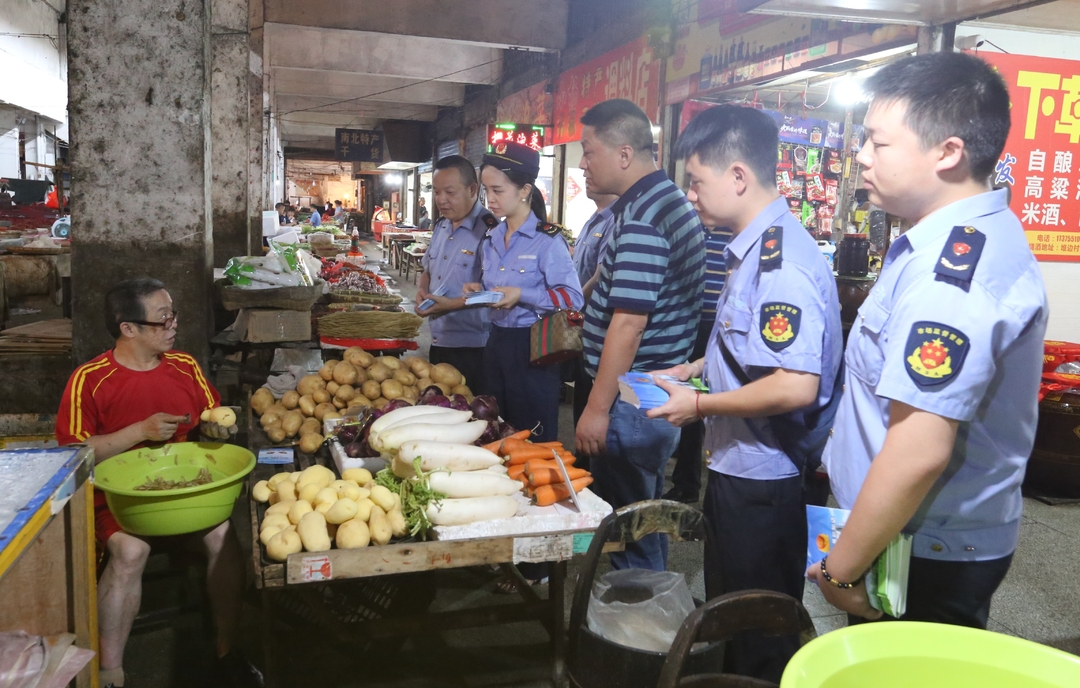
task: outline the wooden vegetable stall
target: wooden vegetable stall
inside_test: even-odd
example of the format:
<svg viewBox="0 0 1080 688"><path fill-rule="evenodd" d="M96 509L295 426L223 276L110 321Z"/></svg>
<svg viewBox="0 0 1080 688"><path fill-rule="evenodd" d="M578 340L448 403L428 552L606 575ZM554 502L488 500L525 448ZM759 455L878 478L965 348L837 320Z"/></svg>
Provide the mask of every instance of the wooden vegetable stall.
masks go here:
<svg viewBox="0 0 1080 688"><path fill-rule="evenodd" d="M542 622L551 636L553 651L552 676L556 686L566 685L564 592L569 558L587 552L594 529L568 530L445 541L413 541L369 547L291 554L283 564L270 560L259 542L259 527L266 505L250 501L255 579L263 597L263 639L267 686L277 685L277 635L273 631L273 619L282 602L302 600L315 632L322 634L326 641L362 648L382 639L407 636L416 633L505 624L533 620ZM427 612L434 593L400 595L410 599L392 615L384 616L387 606L394 606L393 594L407 587L410 579L426 572L480 565L500 565L516 582L522 602L443 612ZM548 600L539 597L511 563L553 561ZM282 471L302 470L317 462L334 469L334 463L298 451L295 465L258 465L249 478L249 494L256 483ZM255 424L251 431L252 452L270 444ZM368 587L350 595L349 584ZM622 547L613 543L606 551Z"/></svg>
<svg viewBox="0 0 1080 688"><path fill-rule="evenodd" d="M93 452L89 448L76 446L56 449L0 450L0 472L9 501L0 500L0 631L21 631L43 637L74 633L76 648L97 652L96 565L93 508L93 489L87 479L92 472ZM95 656L77 675L74 684L80 688L97 687L97 660Z"/></svg>

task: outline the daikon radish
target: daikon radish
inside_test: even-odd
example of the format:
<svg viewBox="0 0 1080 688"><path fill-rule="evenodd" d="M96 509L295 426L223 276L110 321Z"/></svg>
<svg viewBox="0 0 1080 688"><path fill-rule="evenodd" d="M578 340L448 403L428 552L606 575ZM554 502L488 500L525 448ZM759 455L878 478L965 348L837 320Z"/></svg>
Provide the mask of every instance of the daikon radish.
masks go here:
<svg viewBox="0 0 1080 688"><path fill-rule="evenodd" d="M474 445L439 442L424 440L413 440L402 444L398 451L398 457L410 466L415 458L421 457L421 468L425 471L444 469L452 471L469 471L485 469L502 463L500 457L492 452Z"/></svg>
<svg viewBox="0 0 1080 688"><path fill-rule="evenodd" d="M484 470L479 471L462 471L450 472L436 471L429 474L428 479L431 489L445 495L450 498L460 498L481 497L502 495L507 496L520 492L523 486L522 482Z"/></svg>
<svg viewBox="0 0 1080 688"><path fill-rule="evenodd" d="M438 407L442 412L403 419L383 428L379 433L369 433L369 445L376 450L383 450L382 439L387 433L412 424L445 425L455 425L467 423L473 415L468 411L459 411Z"/></svg>
<svg viewBox="0 0 1080 688"><path fill-rule="evenodd" d="M378 435L382 430L390 425L395 423L402 419L407 418L441 412L447 410L443 407L431 406L410 406L397 409L382 416L373 422L369 430L369 439L371 434Z"/></svg>
<svg viewBox="0 0 1080 688"><path fill-rule="evenodd" d="M489 496L457 499L446 499L429 504L426 510L427 517L433 525L442 526L465 525L474 522L514 517L519 504L513 497L505 496Z"/></svg>
<svg viewBox="0 0 1080 688"><path fill-rule="evenodd" d="M378 437L379 446L371 446L380 451L395 452L403 443L414 440L426 440L462 444L472 444L483 434L487 427L487 421L481 420L451 425L443 425L423 423L412 423L389 429Z"/></svg>
<svg viewBox="0 0 1080 688"><path fill-rule="evenodd" d="M505 466L500 464L491 466L487 469L490 472L499 474L504 475L508 475L508 468Z"/></svg>

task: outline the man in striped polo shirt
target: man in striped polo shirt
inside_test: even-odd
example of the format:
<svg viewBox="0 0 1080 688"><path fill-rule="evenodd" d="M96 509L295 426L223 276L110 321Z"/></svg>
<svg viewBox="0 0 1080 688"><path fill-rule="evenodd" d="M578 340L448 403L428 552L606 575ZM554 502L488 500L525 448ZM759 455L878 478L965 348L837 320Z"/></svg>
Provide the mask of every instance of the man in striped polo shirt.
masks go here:
<svg viewBox="0 0 1080 688"><path fill-rule="evenodd" d="M591 456L595 491L616 508L635 502L662 497L666 464L679 442L679 429L660 419L648 419L643 411L618 398L618 379L621 374L669 368L685 360L692 351L700 317L706 248L698 216L682 191L657 169L653 158L651 124L644 113L629 100L608 100L590 109L580 120L583 125L581 169L594 192L619 195L612 207L615 229L602 264L599 279L586 307L583 336L586 370L595 383L576 429L577 451ZM667 544L662 535L650 535L610 556L613 567L665 570Z"/></svg>

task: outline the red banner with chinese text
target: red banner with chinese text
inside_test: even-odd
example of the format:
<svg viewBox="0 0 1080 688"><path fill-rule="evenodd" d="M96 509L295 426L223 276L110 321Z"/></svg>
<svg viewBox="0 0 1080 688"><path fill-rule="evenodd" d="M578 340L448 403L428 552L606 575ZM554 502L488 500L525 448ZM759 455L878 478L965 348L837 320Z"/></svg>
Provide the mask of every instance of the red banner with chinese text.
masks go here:
<svg viewBox="0 0 1080 688"><path fill-rule="evenodd" d="M1077 145L1080 141L1080 62L1066 60L996 53L978 53L980 57L995 67L1006 81L1012 102L1011 130L993 178L994 184L1006 184L1012 187L1010 207L1020 219L1032 250L1038 260L1080 262L1080 157Z"/></svg>
<svg viewBox="0 0 1080 688"><path fill-rule="evenodd" d="M566 71L559 76L554 108L555 123L552 146L579 140L581 136L580 117L591 107L607 99L622 98L635 102L655 124L658 120L661 71L661 62L656 60L645 36L595 59Z"/></svg>

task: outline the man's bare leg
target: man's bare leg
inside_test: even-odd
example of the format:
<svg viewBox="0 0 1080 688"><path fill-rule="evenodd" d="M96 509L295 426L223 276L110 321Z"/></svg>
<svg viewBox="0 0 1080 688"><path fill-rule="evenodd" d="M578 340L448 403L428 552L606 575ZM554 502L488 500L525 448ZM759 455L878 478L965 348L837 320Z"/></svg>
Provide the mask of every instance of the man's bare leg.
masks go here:
<svg viewBox="0 0 1080 688"><path fill-rule="evenodd" d="M228 520L204 535L202 539L208 561L207 574L207 587L217 629L217 651L219 657L224 657L233 648L239 623L245 579L241 546Z"/></svg>
<svg viewBox="0 0 1080 688"><path fill-rule="evenodd" d="M106 546L109 553L109 560L98 583L98 598L100 653L100 666L103 671L122 668L124 649L141 603L141 580L150 552L150 545L136 537L119 531L110 537Z"/></svg>

